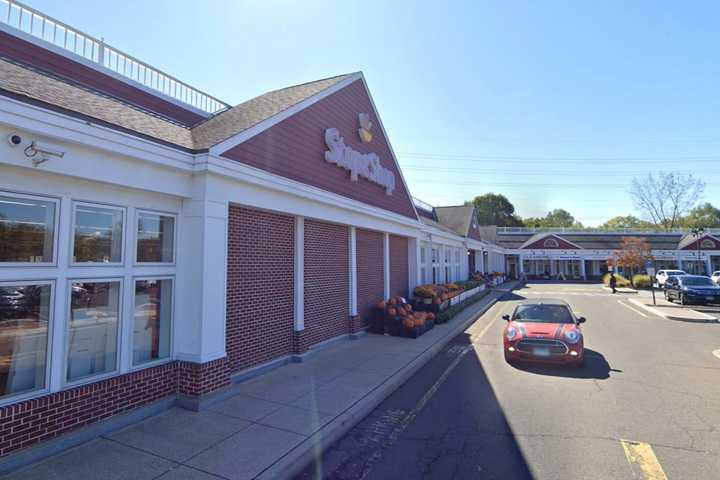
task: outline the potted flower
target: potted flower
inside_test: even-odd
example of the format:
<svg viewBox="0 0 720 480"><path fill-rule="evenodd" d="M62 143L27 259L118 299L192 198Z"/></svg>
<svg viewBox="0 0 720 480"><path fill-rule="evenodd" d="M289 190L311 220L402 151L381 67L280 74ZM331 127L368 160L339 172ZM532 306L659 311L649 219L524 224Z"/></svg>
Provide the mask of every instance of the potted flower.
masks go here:
<svg viewBox="0 0 720 480"><path fill-rule="evenodd" d="M413 292L415 297L421 299L424 304L428 305L432 304L435 293L434 289L429 285L425 285L423 286L419 286L415 288Z"/></svg>

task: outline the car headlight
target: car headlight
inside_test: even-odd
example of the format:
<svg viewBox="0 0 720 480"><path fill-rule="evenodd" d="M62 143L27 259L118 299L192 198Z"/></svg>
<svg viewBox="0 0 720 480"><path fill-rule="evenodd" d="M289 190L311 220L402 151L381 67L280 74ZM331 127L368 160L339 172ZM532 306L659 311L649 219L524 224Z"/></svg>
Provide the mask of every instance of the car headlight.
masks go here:
<svg viewBox="0 0 720 480"><path fill-rule="evenodd" d="M581 336L580 332L576 329L572 329L565 332L564 336L567 341L572 344L576 343L580 340Z"/></svg>
<svg viewBox="0 0 720 480"><path fill-rule="evenodd" d="M517 329L513 327L509 327L506 332L506 338L509 340L513 340L517 335Z"/></svg>

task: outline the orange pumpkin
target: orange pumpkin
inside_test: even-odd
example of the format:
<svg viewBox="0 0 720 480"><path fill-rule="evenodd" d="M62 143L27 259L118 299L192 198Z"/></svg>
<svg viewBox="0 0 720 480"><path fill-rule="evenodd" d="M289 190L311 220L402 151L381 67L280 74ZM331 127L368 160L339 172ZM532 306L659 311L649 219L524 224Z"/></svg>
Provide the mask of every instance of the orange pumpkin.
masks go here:
<svg viewBox="0 0 720 480"><path fill-rule="evenodd" d="M412 306L410 304L406 304L405 303L404 308L406 311L411 312L412 310Z"/></svg>
<svg viewBox="0 0 720 480"><path fill-rule="evenodd" d="M430 320L435 320L435 316L434 313L428 313L427 315L427 319Z"/></svg>
<svg viewBox="0 0 720 480"><path fill-rule="evenodd" d="M402 308L398 308L398 314L403 317L404 317L408 316L408 312L404 309Z"/></svg>
<svg viewBox="0 0 720 480"><path fill-rule="evenodd" d="M416 327L422 327L424 324L424 320L419 318L415 318L414 321Z"/></svg>
<svg viewBox="0 0 720 480"><path fill-rule="evenodd" d="M410 317L406 317L408 318L403 319L402 323L405 328L408 329L412 329L414 326L414 322Z"/></svg>
<svg viewBox="0 0 720 480"><path fill-rule="evenodd" d="M416 312L414 315L416 318L421 319L424 321L427 319L427 314L424 312Z"/></svg>
<svg viewBox="0 0 720 480"><path fill-rule="evenodd" d="M391 305L396 305L397 303L396 299L394 298L389 298L391 299L387 302Z"/></svg>
<svg viewBox="0 0 720 480"><path fill-rule="evenodd" d="M397 309L392 307L388 309L388 315L392 316L393 317L397 316Z"/></svg>

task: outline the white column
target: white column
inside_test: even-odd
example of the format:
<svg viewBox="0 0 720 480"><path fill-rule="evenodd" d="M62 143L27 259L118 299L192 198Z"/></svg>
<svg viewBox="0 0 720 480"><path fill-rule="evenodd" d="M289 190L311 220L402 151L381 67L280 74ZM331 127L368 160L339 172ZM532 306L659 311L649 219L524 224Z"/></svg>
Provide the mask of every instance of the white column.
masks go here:
<svg viewBox="0 0 720 480"><path fill-rule="evenodd" d="M706 253L705 263L706 265L706 272L708 276L712 275L712 267L710 255L709 253Z"/></svg>
<svg viewBox="0 0 720 480"><path fill-rule="evenodd" d="M585 280L587 279L585 263L585 261L582 257L580 260L580 269L581 277Z"/></svg>
<svg viewBox="0 0 720 480"><path fill-rule="evenodd" d="M350 316L357 316L357 259L356 236L356 228L351 226L349 229L349 296Z"/></svg>
<svg viewBox="0 0 720 480"><path fill-rule="evenodd" d="M205 363L225 356L226 297L228 201L210 199L207 194L214 190L207 185L207 177L196 177L193 182L193 198L183 200L178 250L177 301L174 330L176 358L196 363Z"/></svg>
<svg viewBox="0 0 720 480"><path fill-rule="evenodd" d="M524 268L524 259L522 255L518 255L519 269L519 275L521 278L524 274L525 273Z"/></svg>
<svg viewBox="0 0 720 480"><path fill-rule="evenodd" d="M304 217L298 216L295 220L294 255L294 331L300 331L304 330Z"/></svg>
<svg viewBox="0 0 720 480"><path fill-rule="evenodd" d="M386 231L383 235L383 264L384 286L384 298L389 300L390 296L390 268L389 235Z"/></svg>
<svg viewBox="0 0 720 480"><path fill-rule="evenodd" d="M679 252L676 252L677 264L677 268L678 270L682 270L682 263L681 252L677 251Z"/></svg>
<svg viewBox="0 0 720 480"><path fill-rule="evenodd" d="M421 242L419 238L408 238L408 289L409 295L411 295L415 287L421 284L422 280L421 279Z"/></svg>

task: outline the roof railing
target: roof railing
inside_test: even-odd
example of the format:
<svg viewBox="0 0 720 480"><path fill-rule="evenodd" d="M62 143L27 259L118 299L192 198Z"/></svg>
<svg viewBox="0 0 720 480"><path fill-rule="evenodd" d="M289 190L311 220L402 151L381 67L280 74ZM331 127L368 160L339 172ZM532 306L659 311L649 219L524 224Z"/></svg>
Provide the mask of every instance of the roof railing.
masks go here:
<svg viewBox="0 0 720 480"><path fill-rule="evenodd" d="M497 233L516 233L520 234L525 233L597 233L620 234L646 233L647 234L682 234L689 233L691 229L681 229L679 228L668 230L648 228L628 228L612 229L585 227L497 227ZM703 230L710 234L720 234L720 229L716 228L707 228Z"/></svg>
<svg viewBox="0 0 720 480"><path fill-rule="evenodd" d="M214 114L229 107L229 105L212 96L205 93L107 44L101 39L95 38L16 0L0 0L0 22L51 44L80 56L88 61L93 62L141 85L208 114Z"/></svg>

